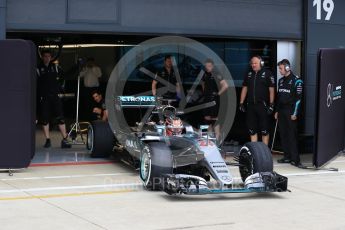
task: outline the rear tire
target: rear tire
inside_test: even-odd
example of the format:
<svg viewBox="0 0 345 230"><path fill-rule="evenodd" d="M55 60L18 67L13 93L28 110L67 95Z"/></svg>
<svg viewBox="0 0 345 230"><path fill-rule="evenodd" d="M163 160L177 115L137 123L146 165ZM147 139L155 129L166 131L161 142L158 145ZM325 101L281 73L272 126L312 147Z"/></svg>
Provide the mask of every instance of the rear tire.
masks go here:
<svg viewBox="0 0 345 230"><path fill-rule="evenodd" d="M151 142L146 144L142 151L141 155L140 166L140 176L143 181L145 187L149 190L161 190L164 185L164 179L161 175L167 174L171 174L173 171L173 160L171 151L165 143L161 142Z"/></svg>
<svg viewBox="0 0 345 230"><path fill-rule="evenodd" d="M269 148L264 143L260 142L251 142L247 143L241 148L239 158L239 165L240 163L239 169L241 176L243 183L247 177L258 172L273 172L273 161L271 152Z"/></svg>
<svg viewBox="0 0 345 230"><path fill-rule="evenodd" d="M91 122L88 128L87 139L86 147L91 153L91 157L96 158L107 157L112 153L115 141L115 137L108 123L104 121L98 120Z"/></svg>

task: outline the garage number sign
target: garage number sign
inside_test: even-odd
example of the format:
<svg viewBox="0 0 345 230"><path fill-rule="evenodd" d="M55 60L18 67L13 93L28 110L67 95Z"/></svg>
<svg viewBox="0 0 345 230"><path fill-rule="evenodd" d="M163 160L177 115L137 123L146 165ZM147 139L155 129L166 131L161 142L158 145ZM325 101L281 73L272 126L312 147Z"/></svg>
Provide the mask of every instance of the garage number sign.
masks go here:
<svg viewBox="0 0 345 230"><path fill-rule="evenodd" d="M322 20L322 13L325 12L326 14L326 16L324 18L324 20L328 21L330 20L335 7L334 1L332 0L314 0L313 3L313 7L316 7L316 19L318 20Z"/></svg>

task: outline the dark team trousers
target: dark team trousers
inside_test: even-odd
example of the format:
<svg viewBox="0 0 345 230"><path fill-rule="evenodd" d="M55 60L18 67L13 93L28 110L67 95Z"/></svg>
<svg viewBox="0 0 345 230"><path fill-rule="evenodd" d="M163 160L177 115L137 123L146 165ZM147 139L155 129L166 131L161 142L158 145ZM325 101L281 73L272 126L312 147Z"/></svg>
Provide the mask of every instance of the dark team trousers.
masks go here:
<svg viewBox="0 0 345 230"><path fill-rule="evenodd" d="M295 120L296 121L291 120L291 111L290 107L285 109L281 109L278 114L278 124L280 136L281 143L285 157L292 160L294 162L299 164L300 160L298 152L298 138L297 125L297 121Z"/></svg>
<svg viewBox="0 0 345 230"><path fill-rule="evenodd" d="M259 131L263 135L268 135L269 133L269 117L267 114L267 108L266 108L264 103L260 103L252 104L254 103L249 103L247 109L247 114L246 118L247 122L247 126L249 130L249 134L252 135L256 135Z"/></svg>
<svg viewBox="0 0 345 230"><path fill-rule="evenodd" d="M212 118L216 118L218 117L219 105L220 101L219 100L219 96L205 96L204 101L204 103L210 103L214 102L215 104L215 105L208 107L203 110L203 115L206 116L210 116Z"/></svg>
<svg viewBox="0 0 345 230"><path fill-rule="evenodd" d="M60 98L56 95L52 95L50 96L46 96L41 98L40 105L41 114L40 120L43 125L48 124L52 118L56 118L58 120L59 124L63 124L64 123L63 106Z"/></svg>

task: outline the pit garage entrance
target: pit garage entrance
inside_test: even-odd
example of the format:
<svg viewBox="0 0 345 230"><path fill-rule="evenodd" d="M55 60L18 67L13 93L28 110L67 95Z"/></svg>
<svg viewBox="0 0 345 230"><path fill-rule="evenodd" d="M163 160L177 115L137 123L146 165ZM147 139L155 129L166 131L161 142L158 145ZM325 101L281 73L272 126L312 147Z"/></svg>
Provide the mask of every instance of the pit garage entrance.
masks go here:
<svg viewBox="0 0 345 230"><path fill-rule="evenodd" d="M68 34L12 32L7 34L8 39L24 39L33 41L37 48L38 54L38 61L40 61L40 53L44 48L52 51L55 65L59 67L63 77L61 94L67 128L69 131L76 121L78 88L78 77L88 59L94 59L96 65L100 67L101 71L98 90L105 97L107 82L114 67L125 53L142 42L157 36L138 35L82 34ZM216 37L190 37L207 46L222 59L232 76L238 100L243 80L250 68L249 62L252 55L260 55L265 63L265 67L276 73L276 64L278 59L289 58L298 75L301 70L301 41L290 41ZM36 155L32 163L67 163L84 161L91 162L104 162L106 159L91 159L84 145L75 145L70 149L60 149L59 143L61 139L56 125L51 127L52 135L52 148L43 148L44 136L38 119L36 137ZM135 71L131 72L126 84L124 95L134 95L151 89L151 78L140 72L139 68L143 66L151 71L156 72L163 67L164 55L159 53L149 59L145 59L145 53L137 55L137 66ZM185 92L191 87L198 74L203 67L203 63L198 62L181 51L181 53L172 53L177 63ZM227 151L234 152L237 147L248 140L245 117L241 112L236 112L235 120L230 132L226 136L224 143L228 146ZM84 80L80 79L80 97L78 113L82 131L86 130L88 122L92 120L92 110L95 105L90 91L84 84ZM193 125L198 126L204 121L200 112L196 112L189 115L188 119ZM128 123L135 123L141 116L140 112L127 112L126 117ZM193 96L196 102L202 100L201 85ZM274 121L272 121L272 135L274 130ZM87 135L84 133L84 141Z"/></svg>

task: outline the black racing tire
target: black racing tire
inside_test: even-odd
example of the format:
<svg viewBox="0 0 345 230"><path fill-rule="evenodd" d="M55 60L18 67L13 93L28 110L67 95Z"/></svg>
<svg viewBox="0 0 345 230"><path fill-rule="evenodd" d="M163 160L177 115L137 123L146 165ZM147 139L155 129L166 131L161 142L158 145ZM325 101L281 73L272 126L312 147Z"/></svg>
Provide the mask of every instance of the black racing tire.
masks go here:
<svg viewBox="0 0 345 230"><path fill-rule="evenodd" d="M140 164L140 176L143 181L144 185L146 189L151 190L157 191L158 190L162 190L164 185L164 179L162 176L165 174L171 174L173 171L173 159L171 151L169 147L163 142L149 142L143 147L141 155Z"/></svg>
<svg viewBox="0 0 345 230"><path fill-rule="evenodd" d="M272 154L269 148L264 143L260 142L248 142L241 148L239 156L239 165L240 163L239 169L242 180L244 182L247 177L258 172L273 172L273 163Z"/></svg>
<svg viewBox="0 0 345 230"><path fill-rule="evenodd" d="M115 137L107 121L97 120L96 121L92 121L88 127L87 138L86 146L89 151L90 151L91 155L91 157L95 158L99 158L108 157L112 153L115 141Z"/></svg>

